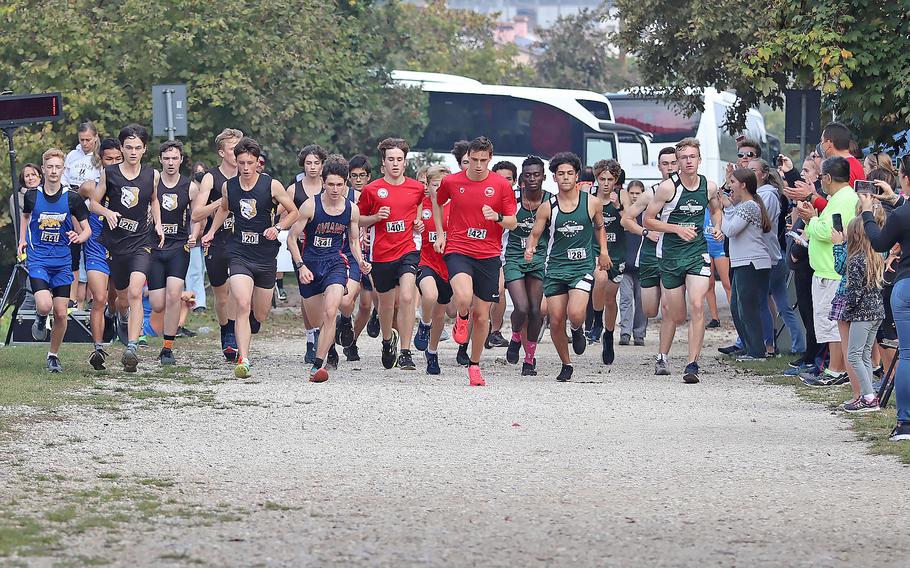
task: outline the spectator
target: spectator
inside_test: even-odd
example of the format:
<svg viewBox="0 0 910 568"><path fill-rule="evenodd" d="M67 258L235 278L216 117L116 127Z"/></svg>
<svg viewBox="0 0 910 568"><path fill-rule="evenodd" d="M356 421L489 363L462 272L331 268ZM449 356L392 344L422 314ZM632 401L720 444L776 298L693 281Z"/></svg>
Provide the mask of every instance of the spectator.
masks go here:
<svg viewBox="0 0 910 568"><path fill-rule="evenodd" d="M894 174L894 167L892 159L887 153L878 151L869 153L863 161L863 167L866 175L866 179L869 179L869 174L876 169L883 169Z"/></svg>
<svg viewBox="0 0 910 568"><path fill-rule="evenodd" d="M894 380L897 403L897 423L890 437L891 441L910 440L910 278L910 256L902 256L894 277L894 286L891 296L891 306L901 348L898 353L901 360L896 368ZM886 220L884 227L880 228L873 214L874 201L870 195L862 195L860 198L864 228L874 249L879 252L887 252L898 243L902 249L910 247L910 208L906 203L896 208ZM903 156L900 161L898 176L903 193L910 192L910 156ZM896 202L901 199L892 197Z"/></svg>
<svg viewBox="0 0 910 568"><path fill-rule="evenodd" d="M849 165L850 171L848 182L852 189L856 180L865 180L865 172L862 164L850 151L850 147L852 140L850 131L844 124L837 122L831 122L822 130L821 140L819 147L821 151L820 155L826 158L837 157L841 157L846 159Z"/></svg>
<svg viewBox="0 0 910 568"><path fill-rule="evenodd" d="M731 298L730 263L727 253L725 243L717 240L713 237L713 225L709 212L706 210L704 232L711 264L711 275L709 281L709 292L706 299L711 318L706 328L712 329L720 327L719 314L715 292L716 281L721 281L729 305Z"/></svg>
<svg viewBox="0 0 910 568"><path fill-rule="evenodd" d="M759 185L758 194L764 204L772 225L772 230L763 235L767 247L772 261L770 277L770 291L776 310L788 329L791 339L791 353L802 357L806 349L806 343L804 331L789 298L789 268L783 257L783 252L786 248L785 238L789 201L783 193L784 185L777 170L771 168L770 164L761 158L749 162L749 169L755 173ZM774 355L776 351L775 341L776 327L769 300L761 306L763 335L768 355Z"/></svg>
<svg viewBox="0 0 910 568"><path fill-rule="evenodd" d="M731 194L723 194L724 216L722 231L729 241L730 264L734 268L731 307L734 322L746 352L738 360L764 359L765 355L761 331L761 318L757 298L767 298L769 293L769 282L772 260L766 245L764 235L772 231L772 224L764 204L757 194L757 178L751 170L740 168L733 171L728 181Z"/></svg>
<svg viewBox="0 0 910 568"><path fill-rule="evenodd" d="M620 340L619 345L629 345L631 339L636 346L644 346L648 321L642 305L639 267L637 261L643 237L627 230L625 234L626 254L625 270L620 286ZM641 196L645 189L642 181L634 180L629 183L627 190L628 195L633 204Z"/></svg>
<svg viewBox="0 0 910 568"><path fill-rule="evenodd" d="M807 372L800 375L801 380L811 386L827 386L843 384L849 381L845 366L841 341L837 324L829 319L830 309L842 277L834 268L833 246L832 242L833 216L837 213L845 227L856 214L857 196L849 182L851 167L847 159L836 155L825 160L822 166L822 188L829 197L827 205L819 214L809 202L799 202L798 215L807 224L804 233L808 240L809 263L814 271L812 285L813 315L816 339L819 344L828 343L829 366L816 377Z"/></svg>
<svg viewBox="0 0 910 568"><path fill-rule="evenodd" d="M96 182L100 179L101 167L99 150L100 146L100 140L97 129L92 122L82 122L78 128L78 145L66 156L63 176L61 180L64 186L72 186L79 187L84 181L91 180Z"/></svg>

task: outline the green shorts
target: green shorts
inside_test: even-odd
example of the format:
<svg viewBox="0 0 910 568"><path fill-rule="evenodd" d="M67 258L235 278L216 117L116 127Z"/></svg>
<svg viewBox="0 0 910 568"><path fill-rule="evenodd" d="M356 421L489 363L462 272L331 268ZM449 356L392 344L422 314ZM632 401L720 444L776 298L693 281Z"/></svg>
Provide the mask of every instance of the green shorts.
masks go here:
<svg viewBox="0 0 910 568"><path fill-rule="evenodd" d="M545 297L568 294L569 290L575 289L590 293L593 287L594 282L594 278L591 273L587 273L575 275L569 275L559 274L553 275L548 273L544 279L544 293Z"/></svg>
<svg viewBox="0 0 910 568"><path fill-rule="evenodd" d="M609 280L617 284L621 282L623 275L625 271L626 264L623 260L622 262L614 261L611 268L608 272L608 276Z"/></svg>
<svg viewBox="0 0 910 568"><path fill-rule="evenodd" d="M639 265L639 280L641 288L650 288L659 286L661 282L659 263L658 264L656 257L645 264Z"/></svg>
<svg viewBox="0 0 910 568"><path fill-rule="evenodd" d="M505 283L523 279L528 277L539 280L544 280L544 276L545 272L544 267L541 262L528 262L521 260L506 259L503 269L504 279Z"/></svg>
<svg viewBox="0 0 910 568"><path fill-rule="evenodd" d="M706 277L707 278L711 276L710 259L709 254L705 253L703 255L676 260L671 260L663 258L659 259L660 279L665 289L675 289L685 284L686 277L689 275Z"/></svg>

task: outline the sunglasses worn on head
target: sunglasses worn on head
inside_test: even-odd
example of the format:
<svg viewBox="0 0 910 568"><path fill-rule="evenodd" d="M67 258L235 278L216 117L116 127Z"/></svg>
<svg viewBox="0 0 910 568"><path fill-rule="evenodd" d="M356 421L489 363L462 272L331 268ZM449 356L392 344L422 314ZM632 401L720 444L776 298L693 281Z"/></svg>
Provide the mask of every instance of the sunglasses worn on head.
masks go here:
<svg viewBox="0 0 910 568"><path fill-rule="evenodd" d="M751 151L747 151L749 152L738 152L737 156L741 159L746 158L753 158L757 156L757 154Z"/></svg>

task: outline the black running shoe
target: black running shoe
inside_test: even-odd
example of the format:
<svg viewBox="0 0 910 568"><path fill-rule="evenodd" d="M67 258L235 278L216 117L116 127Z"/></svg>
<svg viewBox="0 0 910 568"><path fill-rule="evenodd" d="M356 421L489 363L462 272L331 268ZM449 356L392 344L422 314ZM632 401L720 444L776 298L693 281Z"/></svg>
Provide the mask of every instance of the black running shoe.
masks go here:
<svg viewBox="0 0 910 568"><path fill-rule="evenodd" d="M610 365L614 362L615 356L613 341L613 330L604 330L601 343L602 343L602 360L605 365Z"/></svg>
<svg viewBox="0 0 910 568"><path fill-rule="evenodd" d="M163 366L171 366L176 364L176 360L172 350L167 348L162 348L159 354L158 359L159 363Z"/></svg>
<svg viewBox="0 0 910 568"><path fill-rule="evenodd" d="M711 319L709 323L707 324L706 325L706 329L715 329L720 327L720 324L719 320L715 319Z"/></svg>
<svg viewBox="0 0 910 568"><path fill-rule="evenodd" d="M336 334L336 342L344 348L352 345L355 340L355 335L351 318L340 317L338 324L338 330Z"/></svg>
<svg viewBox="0 0 910 568"><path fill-rule="evenodd" d="M901 441L910 440L910 422L898 422L894 429L892 431L888 439L893 442Z"/></svg>
<svg viewBox="0 0 910 568"><path fill-rule="evenodd" d="M556 381L565 382L571 380L573 372L573 365L563 364L560 372L557 377Z"/></svg>
<svg viewBox="0 0 910 568"><path fill-rule="evenodd" d="M197 333L181 325L178 329L177 337L184 337L189 338L196 337Z"/></svg>
<svg viewBox="0 0 910 568"><path fill-rule="evenodd" d="M584 353L587 344L587 340L585 336L582 328L576 329L571 329L571 338L573 350L576 355L580 355Z"/></svg>
<svg viewBox="0 0 910 568"><path fill-rule="evenodd" d="M121 360L125 372L132 373L137 371L139 360L137 355L135 349L126 348L123 353Z"/></svg>
<svg viewBox="0 0 910 568"><path fill-rule="evenodd" d="M382 351L381 360L382 364L385 369L390 369L394 367L398 358L399 333L393 328L391 337L388 341L384 340L382 342Z"/></svg>
<svg viewBox="0 0 910 568"><path fill-rule="evenodd" d="M468 366L470 362L470 358L468 354L468 344L461 344L458 349L456 357L456 361L458 365L463 366Z"/></svg>
<svg viewBox="0 0 910 568"><path fill-rule="evenodd" d="M62 372L63 368L57 356L49 355L47 358L47 365L46 367L48 372L56 374Z"/></svg>
<svg viewBox="0 0 910 568"><path fill-rule="evenodd" d="M116 326L117 338L124 346L128 345L129 340L128 323L128 317L125 317L121 314L117 314L116 319Z"/></svg>
<svg viewBox="0 0 910 568"><path fill-rule="evenodd" d="M380 324L377 310L374 308L366 326L366 331L370 337L375 338L379 336L380 332Z"/></svg>
<svg viewBox="0 0 910 568"><path fill-rule="evenodd" d="M105 364L106 358L108 354L101 349L95 349L90 356L89 362L95 371L105 370Z"/></svg>
<svg viewBox="0 0 910 568"><path fill-rule="evenodd" d="M521 346L521 341L510 340L507 348L506 355L506 359L508 363L512 364L516 364L518 363Z"/></svg>
<svg viewBox="0 0 910 568"><path fill-rule="evenodd" d="M699 382L699 367L697 362L691 362L686 366L685 371L683 377L683 382L689 384L694 384Z"/></svg>
<svg viewBox="0 0 910 568"><path fill-rule="evenodd" d="M730 355L732 356L737 354L742 350L735 345L730 345L724 347L718 348L718 352L725 355Z"/></svg>
<svg viewBox="0 0 910 568"><path fill-rule="evenodd" d="M333 370L337 370L339 362L339 356L337 352L334 344L332 344L329 349L326 359L325 365L327 369Z"/></svg>
<svg viewBox="0 0 910 568"><path fill-rule="evenodd" d="M416 366L412 358L410 350L402 349L398 357L397 365L399 369L406 370L415 370Z"/></svg>
<svg viewBox="0 0 910 568"><path fill-rule="evenodd" d="M522 365L521 376L537 376L537 372L534 364L523 362Z"/></svg>
<svg viewBox="0 0 910 568"><path fill-rule="evenodd" d="M485 342L486 349L500 347L505 347L509 345L509 341L506 340L498 330L489 334Z"/></svg>
<svg viewBox="0 0 910 568"><path fill-rule="evenodd" d="M31 329L31 335L35 341L45 341L47 338L47 329L46 327L48 315L42 315L35 313L34 320Z"/></svg>
<svg viewBox="0 0 910 568"><path fill-rule="evenodd" d="M348 347L343 347L343 352L346 357L346 360L350 362L356 361L360 361L359 351L356 343Z"/></svg>

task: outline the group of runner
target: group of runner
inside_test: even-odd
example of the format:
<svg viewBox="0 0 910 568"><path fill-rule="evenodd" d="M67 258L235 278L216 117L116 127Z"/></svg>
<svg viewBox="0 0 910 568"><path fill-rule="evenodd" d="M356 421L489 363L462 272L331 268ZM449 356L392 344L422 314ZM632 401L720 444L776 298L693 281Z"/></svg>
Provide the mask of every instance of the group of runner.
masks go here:
<svg viewBox="0 0 910 568"><path fill-rule="evenodd" d="M408 142L388 137L377 146L381 176L372 181L370 158L359 154L348 161L311 144L299 152L300 175L287 187L262 171L262 147L237 129L226 129L214 140L222 163L204 173L198 183L179 172L185 158L182 143L168 140L158 148L161 171L141 162L149 144L146 128L133 124L120 130L116 151L104 152L97 177L69 187L61 181L64 153L51 149L43 155L44 184L25 193L20 253L26 253L37 315L32 335L44 340L47 315L55 316L47 365L51 372L63 370L57 353L66 329L66 313L72 281L71 244L82 244L92 297L91 328L94 344L89 360L94 369L105 369L105 319L111 315L125 348L120 360L126 372L138 370L137 343L143 323L143 288L147 288L153 311L164 313L163 346L157 360L172 365L190 249L201 242L220 327L222 352L239 379L251 376L251 340L271 311L281 239L284 235L300 287L311 382L323 382L338 365L337 343L349 361L360 360L357 340L375 313L383 368L416 369L412 346L425 354L427 374L441 373L437 350L447 315L454 318L452 333L472 386L485 385L480 363L491 336L491 314L500 309L502 288L508 291L513 307L506 360L517 365L523 349L522 375L537 375L536 347L547 322L562 365L556 380L568 381L574 375L570 350L580 356L589 344L583 328L590 304L599 316L603 364L613 364L616 298L626 259L625 232L643 237L637 258L645 313L652 318L662 306L663 320L655 374L669 375L667 358L676 328L689 316L689 351L683 381L699 381L698 360L704 333L703 304L709 287L710 265L704 233L705 211L711 212L717 238L721 221L716 185L697 173L701 157L697 140L687 139L660 152L659 166L665 180L639 194L623 187L620 164L603 159L592 166L597 185L590 190L578 180L584 169L578 156L567 151L550 157L548 169L557 187L556 194L544 190L545 162L531 155L519 166L504 161L491 166L494 144L482 135L464 146L458 173L443 166L422 167L415 179L406 176ZM106 313L109 281L113 308Z"/></svg>

